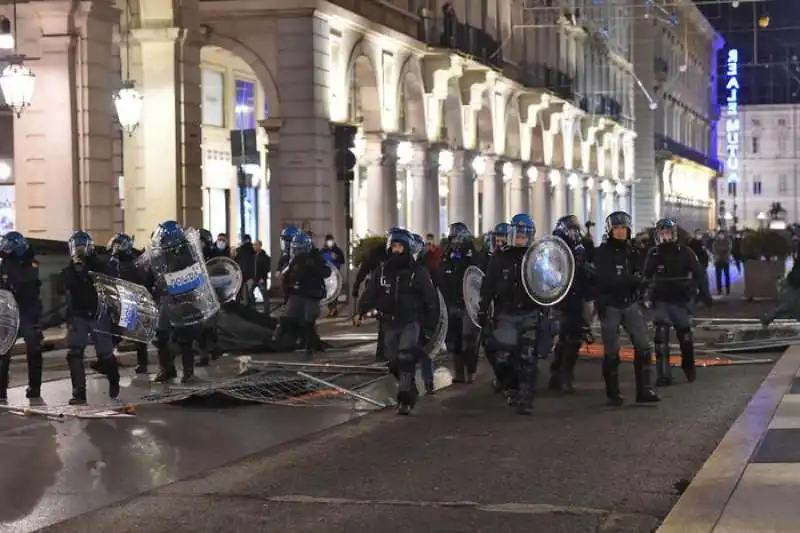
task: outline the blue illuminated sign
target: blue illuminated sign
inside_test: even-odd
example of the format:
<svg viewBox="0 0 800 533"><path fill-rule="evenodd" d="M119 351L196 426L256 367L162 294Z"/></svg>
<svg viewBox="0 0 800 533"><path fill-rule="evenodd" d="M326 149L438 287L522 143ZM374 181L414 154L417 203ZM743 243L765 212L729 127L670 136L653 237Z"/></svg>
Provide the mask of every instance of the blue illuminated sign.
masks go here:
<svg viewBox="0 0 800 533"><path fill-rule="evenodd" d="M726 65L726 103L725 122L726 142L725 175L728 183L735 183L739 181L741 126L738 107L740 86L738 69L739 63L739 54L737 49L728 50Z"/></svg>

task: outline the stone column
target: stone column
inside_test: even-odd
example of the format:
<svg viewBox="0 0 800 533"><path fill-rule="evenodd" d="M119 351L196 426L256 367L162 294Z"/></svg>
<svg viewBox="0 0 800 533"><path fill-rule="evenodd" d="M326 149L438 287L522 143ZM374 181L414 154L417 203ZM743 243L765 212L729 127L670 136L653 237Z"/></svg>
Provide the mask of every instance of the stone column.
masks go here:
<svg viewBox="0 0 800 533"><path fill-rule="evenodd" d="M567 189L566 178L563 174L559 173L553 176L558 176L551 185L552 189L552 201L550 205L550 211L546 229L549 231L554 227L558 219L565 214L566 208L566 197Z"/></svg>
<svg viewBox="0 0 800 533"><path fill-rule="evenodd" d="M567 213L576 215L579 219L583 221L585 217L585 202L584 193L585 187L582 179L579 178L578 183L573 187L571 187L569 192L572 196L572 213Z"/></svg>
<svg viewBox="0 0 800 533"><path fill-rule="evenodd" d="M528 213L527 205L527 180L522 174L522 166L517 162L512 162L511 166L512 170L512 175L508 178L510 181L509 208L510 216L511 217L518 213Z"/></svg>
<svg viewBox="0 0 800 533"><path fill-rule="evenodd" d="M298 13L275 18L275 39L264 42L275 43L275 49L268 48L263 52L273 54L279 74L275 79L280 96L281 146L278 155L278 170L271 179L272 199L270 213L271 227L276 228L306 220L316 234L323 234L332 228L337 235L344 231L343 210L339 204L333 161L333 143L328 115L328 92L319 88L328 86L330 65L329 50L329 25L324 18ZM382 234L386 228L380 227L375 230Z"/></svg>
<svg viewBox="0 0 800 533"><path fill-rule="evenodd" d="M119 80L113 65L113 26L119 19L118 11L107 1L94 1L76 10L70 2L32 2L19 5L19 29L16 36L20 52L39 59L26 62L36 76L35 93L31 104L14 123L14 167L17 229L32 238L64 240L77 228L89 231L98 242L105 242L114 231L116 174L113 164L113 143L120 135L113 118L112 91L118 88Z"/></svg>
<svg viewBox="0 0 800 533"><path fill-rule="evenodd" d="M531 183L532 211L532 215L537 228L537 233L541 231L545 228L548 216L547 211L546 194L548 193L549 181L545 171L537 168L536 180Z"/></svg>
<svg viewBox="0 0 800 533"><path fill-rule="evenodd" d="M468 157L466 152L460 151L461 156L456 155L455 160L457 165L460 160L462 162L463 174L464 192L463 196L464 200L464 204L463 221L452 217L449 222L451 224L458 221L462 221L468 225L473 232L477 231L477 226L478 210L476 204L476 190L478 177L475 172L472 166L472 157Z"/></svg>
<svg viewBox="0 0 800 533"><path fill-rule="evenodd" d="M445 229L440 227L440 205L439 182L439 158L440 148L435 146L429 146L425 152L425 191L423 199L426 210L426 223L425 233L433 233L438 238Z"/></svg>
<svg viewBox="0 0 800 533"><path fill-rule="evenodd" d="M639 88L634 88L634 115L636 119L636 134L634 157L634 174L637 178L633 200L636 218L633 222L636 230L649 226L649 221L657 218L653 200L659 192L659 183L656 171L654 142L655 126L655 112L650 107L650 102ZM644 87L651 88L656 86L653 66L654 56L653 21L638 16L634 21L634 44L636 52L634 56L634 69Z"/></svg>
<svg viewBox="0 0 800 533"><path fill-rule="evenodd" d="M398 224L397 205L398 198L397 191L397 141L390 139L379 141L373 139L366 142L365 159L368 165L367 172L367 191L369 200L368 217L368 232L373 235L382 235L391 227Z"/></svg>
<svg viewBox="0 0 800 533"><path fill-rule="evenodd" d="M520 166L520 173L519 190L517 193L519 197L519 212L527 213L532 215L531 210L531 189L536 184L531 182Z"/></svg>
<svg viewBox="0 0 800 533"><path fill-rule="evenodd" d="M472 173L467 156L463 150L457 150L453 151L454 158L453 167L449 173L448 180L448 225L455 222L461 221L472 227L473 223L472 180Z"/></svg>
<svg viewBox="0 0 800 533"><path fill-rule="evenodd" d="M409 224L409 229L413 232L424 236L428 229L429 225L427 218L431 210L427 206L426 197L430 191L427 185L426 161L427 163L427 147L422 144L415 143L413 146L413 153L411 162L407 165L409 180L411 191L410 190L409 200L411 204L411 214Z"/></svg>
<svg viewBox="0 0 800 533"><path fill-rule="evenodd" d="M502 163L498 162L495 157L488 156L484 156L486 163L482 177L482 230L486 231L502 221L503 221L503 194Z"/></svg>

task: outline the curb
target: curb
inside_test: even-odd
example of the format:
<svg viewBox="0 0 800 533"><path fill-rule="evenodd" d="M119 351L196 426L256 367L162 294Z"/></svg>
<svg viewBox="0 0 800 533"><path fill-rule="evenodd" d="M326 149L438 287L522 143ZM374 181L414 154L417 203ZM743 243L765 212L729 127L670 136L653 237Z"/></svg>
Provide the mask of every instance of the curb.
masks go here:
<svg viewBox="0 0 800 533"><path fill-rule="evenodd" d="M712 533L722 515L746 468L752 455L766 432L774 414L800 368L800 344L786 350L771 372L753 396L744 411L736 420L712 454L706 461L657 531L657 533Z"/></svg>

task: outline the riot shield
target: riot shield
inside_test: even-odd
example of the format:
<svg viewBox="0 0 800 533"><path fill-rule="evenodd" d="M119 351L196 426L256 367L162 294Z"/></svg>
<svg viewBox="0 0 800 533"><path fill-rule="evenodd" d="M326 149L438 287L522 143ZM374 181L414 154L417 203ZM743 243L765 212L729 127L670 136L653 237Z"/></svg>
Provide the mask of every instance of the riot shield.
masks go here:
<svg viewBox="0 0 800 533"><path fill-rule="evenodd" d="M96 272L90 272L98 299L96 318L107 317L111 320L97 320L98 324L106 324L110 327L110 331L96 330L102 333L117 335L125 339L148 344L154 339L158 325L159 315L159 310L149 291L143 286L124 280Z"/></svg>
<svg viewBox="0 0 800 533"><path fill-rule="evenodd" d="M480 309L481 295L481 288L485 274L476 266L470 264L465 271L462 285L463 293L463 298L466 312L473 323L478 327L478 314Z"/></svg>
<svg viewBox="0 0 800 533"><path fill-rule="evenodd" d="M241 289L243 280L241 268L234 260L228 257L220 256L209 259L206 263L206 267L210 280L210 282L215 291L217 298L220 303L226 303L235 299Z"/></svg>
<svg viewBox="0 0 800 533"><path fill-rule="evenodd" d="M343 285L343 279L341 273L331 262L327 262L327 265L331 268L331 273L325 280L325 284L326 294L324 298L321 302L321 305L327 305L336 301L341 293Z"/></svg>
<svg viewBox="0 0 800 533"><path fill-rule="evenodd" d="M575 273L575 261L569 246L564 240L555 236L546 236L532 244L525 254L522 263L522 282L527 293L534 302L542 306L551 306L555 305L565 298L571 289Z"/></svg>
<svg viewBox="0 0 800 533"><path fill-rule="evenodd" d="M6 290L0 290L0 355L4 355L8 353L14 345L17 337L20 322L19 309L16 301L12 293Z"/></svg>
<svg viewBox="0 0 800 533"><path fill-rule="evenodd" d="M189 326L200 323L212 317L219 311L221 306L210 280L203 256L199 233L191 229L186 231L186 239L179 244L167 247L151 246L148 251L150 267L158 276L159 286L164 290L164 296L159 302L171 325L175 327Z"/></svg>
<svg viewBox="0 0 800 533"><path fill-rule="evenodd" d="M446 303L441 292L437 289L439 313L439 318L431 337L423 348L425 352L429 357L433 357L439 353L444 347L449 324L448 311Z"/></svg>

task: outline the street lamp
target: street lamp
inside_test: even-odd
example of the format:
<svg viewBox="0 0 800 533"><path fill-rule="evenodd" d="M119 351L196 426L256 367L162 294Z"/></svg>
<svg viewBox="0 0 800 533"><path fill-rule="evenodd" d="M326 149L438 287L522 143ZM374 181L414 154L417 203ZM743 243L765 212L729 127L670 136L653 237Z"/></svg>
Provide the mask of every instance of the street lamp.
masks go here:
<svg viewBox="0 0 800 533"><path fill-rule="evenodd" d="M35 77L29 68L23 64L23 58L20 56L14 56L0 74L0 90L2 90L3 96L6 103L15 113L19 118L24 109L30 105L33 97L35 86Z"/></svg>
<svg viewBox="0 0 800 533"><path fill-rule="evenodd" d="M452 171L454 166L454 156L452 152L448 150L441 150L439 153L439 169L441 173L446 174Z"/></svg>
<svg viewBox="0 0 800 533"><path fill-rule="evenodd" d="M472 161L471 165L473 170L477 176L481 176L485 172L486 168L486 161L484 157L480 155L476 155Z"/></svg>
<svg viewBox="0 0 800 533"><path fill-rule="evenodd" d="M122 87L113 95L113 102L117 115L118 120L123 130L131 136L140 123L143 105L143 96L134 88L134 82L128 80L123 82Z"/></svg>

